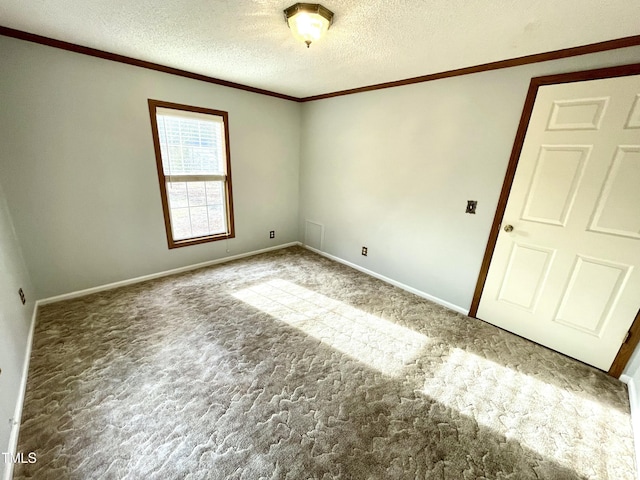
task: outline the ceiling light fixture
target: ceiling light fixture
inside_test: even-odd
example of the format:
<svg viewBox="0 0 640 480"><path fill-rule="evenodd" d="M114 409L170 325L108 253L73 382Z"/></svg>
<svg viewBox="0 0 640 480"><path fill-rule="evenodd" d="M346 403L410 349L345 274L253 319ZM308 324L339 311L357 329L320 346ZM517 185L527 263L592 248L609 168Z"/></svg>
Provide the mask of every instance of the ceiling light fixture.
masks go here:
<svg viewBox="0 0 640 480"><path fill-rule="evenodd" d="M285 19L295 38L305 42L308 48L312 42L318 40L329 28L332 23L334 14L329 10L321 5L308 3L297 3L284 10Z"/></svg>

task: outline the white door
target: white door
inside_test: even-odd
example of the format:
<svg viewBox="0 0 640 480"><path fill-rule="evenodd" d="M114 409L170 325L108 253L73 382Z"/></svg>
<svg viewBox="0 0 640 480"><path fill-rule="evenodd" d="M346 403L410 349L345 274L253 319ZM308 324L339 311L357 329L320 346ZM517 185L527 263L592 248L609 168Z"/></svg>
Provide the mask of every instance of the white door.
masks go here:
<svg viewBox="0 0 640 480"><path fill-rule="evenodd" d="M489 270L477 313L481 319L604 370L609 369L640 307L640 75L545 86L539 88Z"/></svg>

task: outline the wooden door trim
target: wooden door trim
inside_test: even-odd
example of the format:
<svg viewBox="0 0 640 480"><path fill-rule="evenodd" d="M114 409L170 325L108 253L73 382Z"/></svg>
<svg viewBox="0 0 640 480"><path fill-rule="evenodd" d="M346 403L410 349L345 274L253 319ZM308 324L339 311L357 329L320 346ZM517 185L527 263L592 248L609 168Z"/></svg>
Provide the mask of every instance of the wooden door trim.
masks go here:
<svg viewBox="0 0 640 480"><path fill-rule="evenodd" d="M532 78L526 98L514 142L495 214L477 281L469 313L470 317L477 318L477 312L495 247L516 171L517 166L530 120L538 90L542 86L627 76L640 74L640 63L590 70L551 75ZM621 347L609 371L610 375L619 378L630 357L640 340L640 311L631 327L629 336L626 341Z"/></svg>
<svg viewBox="0 0 640 480"><path fill-rule="evenodd" d="M640 309L630 328L628 338L624 341L619 350L608 372L612 377L619 378L623 372L629 360L640 340Z"/></svg>

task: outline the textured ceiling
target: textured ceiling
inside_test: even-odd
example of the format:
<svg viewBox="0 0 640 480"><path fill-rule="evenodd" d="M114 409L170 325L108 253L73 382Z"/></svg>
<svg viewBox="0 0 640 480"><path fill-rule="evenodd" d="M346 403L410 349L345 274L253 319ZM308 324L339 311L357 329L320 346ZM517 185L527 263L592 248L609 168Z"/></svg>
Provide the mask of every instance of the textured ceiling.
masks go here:
<svg viewBox="0 0 640 480"><path fill-rule="evenodd" d="M283 18L282 10L296 1L261 0L0 0L0 25L251 86L298 97L302 97L370 85L522 56L640 34L640 0L381 0L323 0L322 4L336 13L334 23L325 38L307 48L292 37Z"/></svg>

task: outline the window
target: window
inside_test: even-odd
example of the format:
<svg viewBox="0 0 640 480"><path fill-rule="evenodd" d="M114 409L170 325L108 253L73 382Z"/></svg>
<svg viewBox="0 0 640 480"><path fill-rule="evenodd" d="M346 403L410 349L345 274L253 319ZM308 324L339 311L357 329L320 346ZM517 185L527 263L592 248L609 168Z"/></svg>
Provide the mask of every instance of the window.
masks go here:
<svg viewBox="0 0 640 480"><path fill-rule="evenodd" d="M234 237L228 126L228 116L227 112L163 102L149 99L149 105L159 181L169 248L173 248Z"/></svg>

